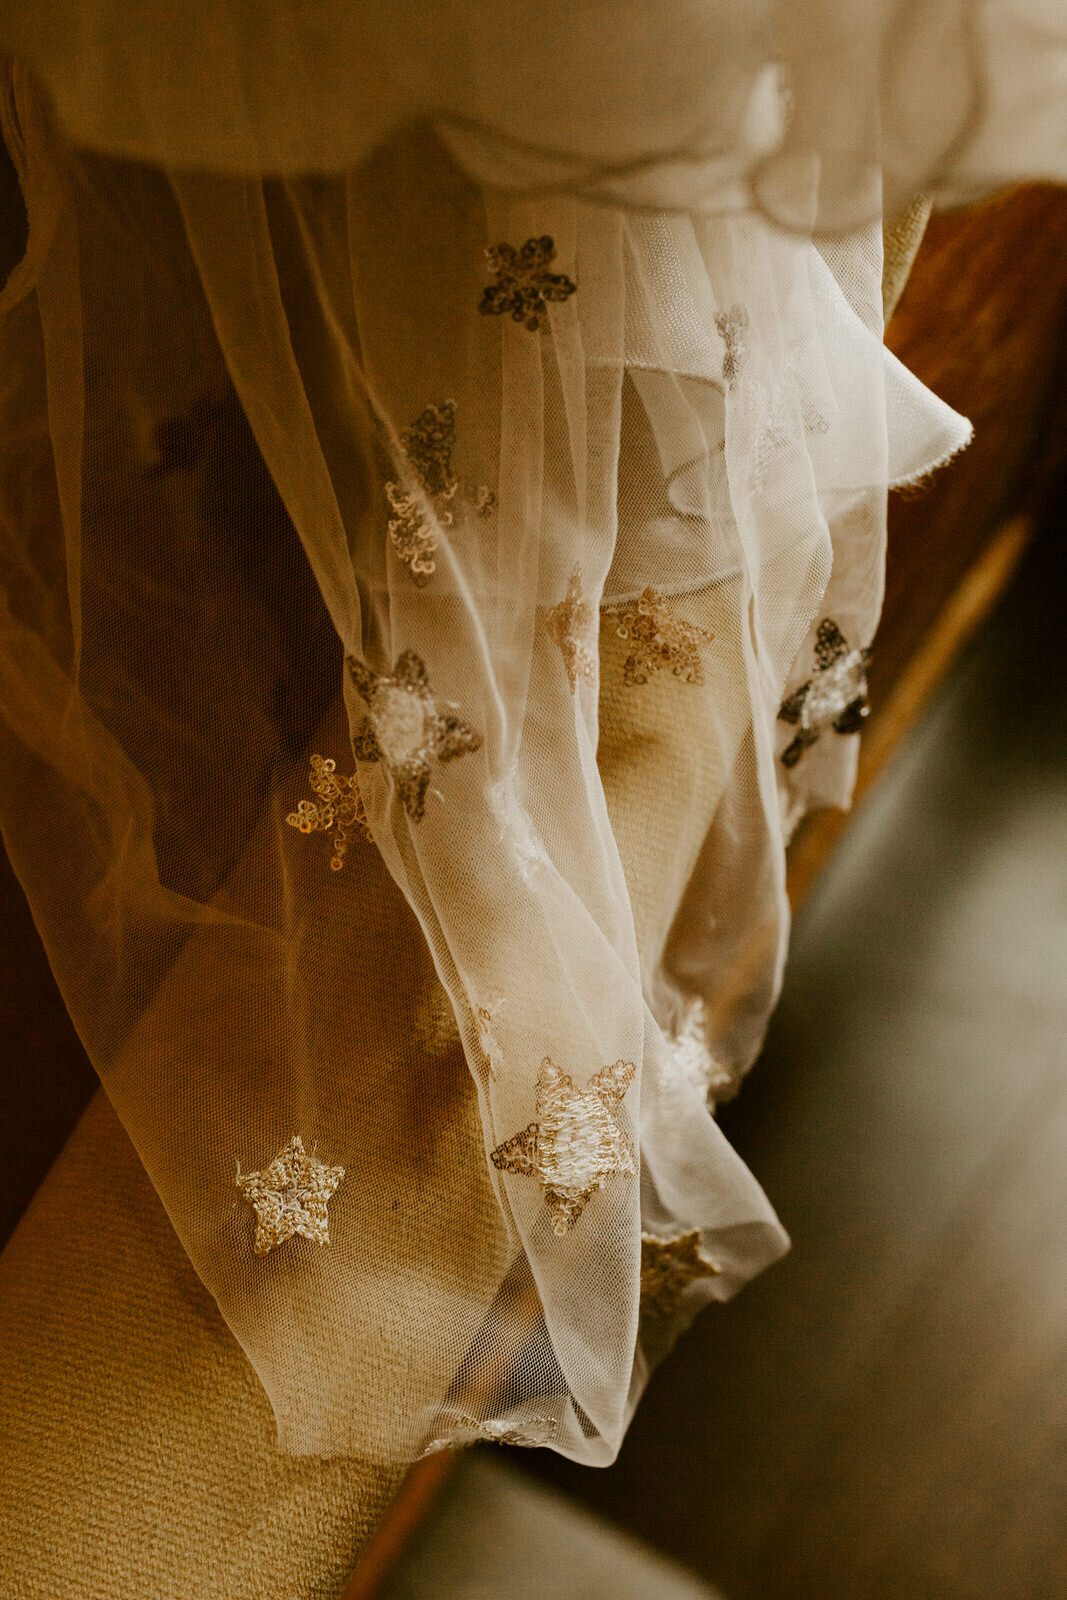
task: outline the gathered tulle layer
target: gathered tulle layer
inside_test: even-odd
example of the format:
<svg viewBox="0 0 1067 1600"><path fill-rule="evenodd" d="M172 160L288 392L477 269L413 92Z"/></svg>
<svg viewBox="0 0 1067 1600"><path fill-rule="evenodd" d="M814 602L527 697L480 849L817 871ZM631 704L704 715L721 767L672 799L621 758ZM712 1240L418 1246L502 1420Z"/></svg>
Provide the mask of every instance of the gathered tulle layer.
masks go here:
<svg viewBox="0 0 1067 1600"><path fill-rule="evenodd" d="M899 211L920 190L950 204L1021 177L1060 178L1067 163L1067 25L1060 0L709 0L601 0L579 6L524 0L502 9L491 0L428 0L415 8L323 0L312 9L284 1L210 0L192 7L175 0L135 9L122 0L34 0L0 17L0 47L36 70L74 142L159 165L250 175L348 171L414 121L435 122L460 163L481 182L516 192L566 192L632 208L733 212L756 209L790 230L832 234Z"/></svg>

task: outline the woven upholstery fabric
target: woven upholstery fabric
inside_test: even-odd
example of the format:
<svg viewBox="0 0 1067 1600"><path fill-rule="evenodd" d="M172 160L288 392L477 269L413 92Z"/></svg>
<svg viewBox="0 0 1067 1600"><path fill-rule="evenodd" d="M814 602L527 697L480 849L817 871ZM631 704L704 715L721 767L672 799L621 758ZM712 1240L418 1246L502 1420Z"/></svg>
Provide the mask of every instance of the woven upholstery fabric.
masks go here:
<svg viewBox="0 0 1067 1600"><path fill-rule="evenodd" d="M932 211L932 201L920 195L899 215L883 227L883 250L882 295L885 321L889 321L904 289Z"/></svg>
<svg viewBox="0 0 1067 1600"><path fill-rule="evenodd" d="M4 1600L323 1600L338 1594L403 1475L403 1469L373 1468L352 1459L293 1458L276 1452L272 1411L255 1375L186 1258L146 1175L103 1093L96 1097L0 1259L0 1346L5 1354L0 1400L0 1496L4 1525L2 1568Z"/></svg>

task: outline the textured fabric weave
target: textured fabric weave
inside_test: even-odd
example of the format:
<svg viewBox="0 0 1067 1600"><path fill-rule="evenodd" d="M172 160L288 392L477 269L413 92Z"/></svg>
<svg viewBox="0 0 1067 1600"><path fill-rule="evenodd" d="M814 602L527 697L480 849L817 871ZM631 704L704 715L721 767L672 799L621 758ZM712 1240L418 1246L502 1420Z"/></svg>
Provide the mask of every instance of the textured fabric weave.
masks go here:
<svg viewBox="0 0 1067 1600"><path fill-rule="evenodd" d="M277 1453L271 1408L254 1374L189 1264L131 1145L103 1094L98 1095L0 1259L0 1339L5 1361L0 1393L0 1502L3 1506L3 1589L9 1600L72 1600L335 1600L367 1540L398 1485L403 1471L354 1461L295 1460Z"/></svg>

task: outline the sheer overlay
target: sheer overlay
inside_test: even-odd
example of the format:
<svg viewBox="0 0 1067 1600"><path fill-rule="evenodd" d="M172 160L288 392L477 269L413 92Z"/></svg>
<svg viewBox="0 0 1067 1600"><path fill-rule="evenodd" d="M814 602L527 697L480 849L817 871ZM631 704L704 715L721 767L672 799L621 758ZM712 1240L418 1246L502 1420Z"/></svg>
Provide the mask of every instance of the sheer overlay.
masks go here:
<svg viewBox="0 0 1067 1600"><path fill-rule="evenodd" d="M126 19L119 50L108 5L80 9L75 50L56 0L3 27L48 87L18 64L5 77L4 128L31 216L28 252L0 298L0 688L3 833L76 1024L189 1253L272 1397L283 1449L394 1460L478 1437L548 1445L590 1464L612 1459L650 1368L702 1304L727 1297L786 1248L781 1225L712 1116L757 1054L785 957L784 843L806 808L848 802L882 586L887 488L918 479L966 444L970 429L882 348L881 189L902 200L923 180L945 195L1064 161L1053 11L1030 6L806 6L807 46L762 7L484 8L298 8L158 8ZM1008 138L1018 45L1041 31L1046 71ZM984 50L1010 14L1015 28L994 82ZM813 124L830 66L856 67Z"/></svg>

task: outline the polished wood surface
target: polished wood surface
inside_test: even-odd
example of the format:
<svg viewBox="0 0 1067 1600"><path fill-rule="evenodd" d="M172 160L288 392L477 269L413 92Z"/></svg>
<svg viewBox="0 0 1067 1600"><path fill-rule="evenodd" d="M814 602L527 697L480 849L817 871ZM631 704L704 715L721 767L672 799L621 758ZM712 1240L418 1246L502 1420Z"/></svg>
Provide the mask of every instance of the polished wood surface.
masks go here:
<svg viewBox="0 0 1067 1600"><path fill-rule="evenodd" d="M1000 526L1042 491L1067 449L1064 433L1064 375L1067 370L1067 190L1033 185L1013 192L970 211L933 217L887 332L887 344L937 395L970 418L976 431L972 445L924 491L892 496L885 604L870 675L872 702L876 708L934 628L945 604Z"/></svg>

